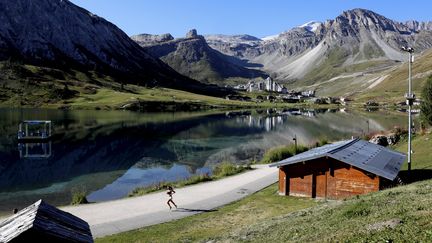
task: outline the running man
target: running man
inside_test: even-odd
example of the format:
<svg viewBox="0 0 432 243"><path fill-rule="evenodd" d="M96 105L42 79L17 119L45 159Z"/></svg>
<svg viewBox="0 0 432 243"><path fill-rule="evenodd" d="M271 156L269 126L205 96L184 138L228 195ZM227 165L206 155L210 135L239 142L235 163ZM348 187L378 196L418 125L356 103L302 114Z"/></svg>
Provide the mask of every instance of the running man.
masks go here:
<svg viewBox="0 0 432 243"><path fill-rule="evenodd" d="M170 198L169 199L167 202L168 205L171 211L172 208L170 204L171 202L175 207L176 209L177 207L178 206L174 203L173 198L172 196L175 192L171 186L169 186L167 187L168 191L167 194L168 194Z"/></svg>

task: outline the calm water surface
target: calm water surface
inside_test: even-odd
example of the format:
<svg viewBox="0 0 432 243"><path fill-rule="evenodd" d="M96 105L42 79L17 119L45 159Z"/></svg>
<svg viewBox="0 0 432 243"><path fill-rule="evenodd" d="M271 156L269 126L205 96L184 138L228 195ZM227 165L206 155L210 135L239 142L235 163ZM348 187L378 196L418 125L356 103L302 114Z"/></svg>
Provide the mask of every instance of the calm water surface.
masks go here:
<svg viewBox="0 0 432 243"><path fill-rule="evenodd" d="M0 109L0 212L10 212L14 207L21 208L41 198L55 205L70 204L72 192L79 190L87 192L89 201L95 202L123 198L136 187L149 185L164 181L174 181L189 177L194 174L211 173L211 169L222 161L229 161L241 164L261 159L265 150L277 146L291 144L295 135L300 144L312 144L321 139L335 140L346 139L369 132L387 130L397 125L404 126L407 115L398 113L327 110L315 111L295 110L230 112L218 114L204 113L139 113L116 111L71 111L32 109ZM55 138L46 143L20 144L17 139L18 123L28 119L44 119L53 121Z"/></svg>

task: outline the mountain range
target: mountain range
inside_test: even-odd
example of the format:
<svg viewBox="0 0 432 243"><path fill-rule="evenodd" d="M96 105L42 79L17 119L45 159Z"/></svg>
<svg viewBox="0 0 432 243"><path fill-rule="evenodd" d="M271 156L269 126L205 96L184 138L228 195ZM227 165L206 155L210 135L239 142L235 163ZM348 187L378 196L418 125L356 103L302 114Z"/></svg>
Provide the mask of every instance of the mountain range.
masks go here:
<svg viewBox="0 0 432 243"><path fill-rule="evenodd" d="M170 34L156 35L143 34L130 37L139 44L150 54L156 58L158 58L180 73L191 78L207 83L212 83L219 84L229 78L251 79L259 77L266 77L265 73L259 70L249 69L238 59L222 53L210 47L203 36L197 34L197 30L193 29L188 32L185 38L180 38L174 39Z"/></svg>
<svg viewBox="0 0 432 243"><path fill-rule="evenodd" d="M345 11L334 19L322 22L312 21L273 36L259 38L249 35L198 35L197 30L192 30L183 38L175 38L169 34L157 35L143 34L130 37L113 24L66 0L0 0L0 62L6 63L0 66L0 102L24 92L41 95L40 86L50 95L44 102L50 102L62 85L67 92L59 97L71 97L75 94L68 91L67 85L74 85L79 92L92 92L95 87L116 87L115 83L136 85L165 87L221 96L227 92L214 85L236 84L269 76L291 89L314 89L319 95L350 96L375 90L387 90L381 85L389 85L388 79L394 76L394 72L403 69L407 54L400 50L400 46L413 46L422 61L428 63L430 55L426 51L432 47L432 22L407 21L403 23L392 20L366 9L356 9ZM10 75L10 62L21 64L25 69ZM430 69L422 67L422 72L416 76L423 81ZM34 89L29 90L30 83ZM97 85L91 87L86 84ZM50 84L53 79L56 83Z"/></svg>
<svg viewBox="0 0 432 243"><path fill-rule="evenodd" d="M178 72L202 81L224 84L228 78L239 77L248 78L255 77L270 76L292 88L306 88L315 89L322 95L346 95L366 90L372 85L374 87L378 85L375 81L379 80L407 59L407 54L400 50L402 46L413 46L419 55L424 51L432 47L432 22L407 21L403 23L394 21L372 11L364 9L352 9L344 12L334 19L323 22L312 21L279 34L263 38L259 38L249 35L209 35L175 39L171 36L167 39L154 36L137 42L152 54L161 59ZM223 63L222 68L214 68L208 63ZM203 59L207 60L205 65L201 65ZM252 69L261 72L252 74ZM197 50L201 50L202 54L197 55ZM239 78L237 82L245 82ZM138 36L131 37L136 40ZM197 56L206 57L201 59ZM202 53L212 53L206 55Z"/></svg>

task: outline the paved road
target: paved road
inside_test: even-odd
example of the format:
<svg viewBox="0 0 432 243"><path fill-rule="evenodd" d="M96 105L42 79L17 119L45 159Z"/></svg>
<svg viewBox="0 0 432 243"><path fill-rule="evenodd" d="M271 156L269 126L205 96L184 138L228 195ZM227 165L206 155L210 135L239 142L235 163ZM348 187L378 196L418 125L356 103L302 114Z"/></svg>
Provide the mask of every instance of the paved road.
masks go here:
<svg viewBox="0 0 432 243"><path fill-rule="evenodd" d="M64 207L60 209L71 213L87 221L90 225L93 235L95 238L127 231L140 228L181 218L195 214L208 211L240 199L264 188L274 183L278 180L277 173L277 168L269 168L265 166L251 171L212 182L202 183L187 187L176 189L176 193L173 197L179 209L170 211L166 203L168 197L166 193L162 192L145 195L140 197L130 198L88 205Z"/></svg>

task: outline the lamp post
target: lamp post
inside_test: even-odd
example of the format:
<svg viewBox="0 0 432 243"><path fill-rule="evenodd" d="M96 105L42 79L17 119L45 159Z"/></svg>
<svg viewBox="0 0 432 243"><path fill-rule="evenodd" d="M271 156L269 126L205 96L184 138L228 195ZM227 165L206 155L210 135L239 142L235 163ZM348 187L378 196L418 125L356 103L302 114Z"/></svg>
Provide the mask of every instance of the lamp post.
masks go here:
<svg viewBox="0 0 432 243"><path fill-rule="evenodd" d="M409 63L408 72L408 92L405 96L406 98L406 102L408 106L408 111L409 115L408 120L408 171L411 171L411 153L412 149L411 147L412 127L412 117L411 110L413 103L415 99L415 95L412 93L411 76L411 65L413 62L413 55L414 49L411 47L405 47L405 46L401 48L401 50L409 53L409 60L408 65Z"/></svg>
<svg viewBox="0 0 432 243"><path fill-rule="evenodd" d="M366 121L367 125L367 134L369 137L370 132L369 125L369 120Z"/></svg>
<svg viewBox="0 0 432 243"><path fill-rule="evenodd" d="M295 144L295 154L297 154L297 140L296 133L293 139L293 140Z"/></svg>

